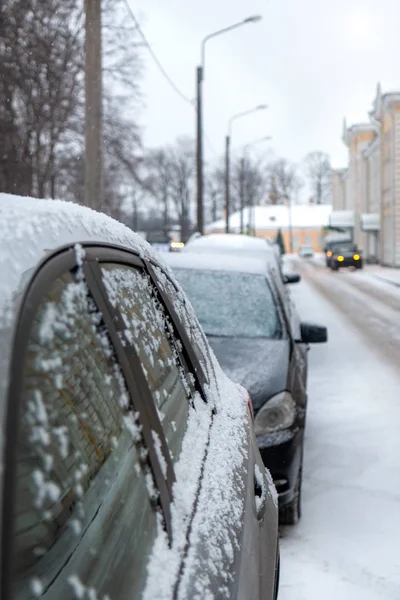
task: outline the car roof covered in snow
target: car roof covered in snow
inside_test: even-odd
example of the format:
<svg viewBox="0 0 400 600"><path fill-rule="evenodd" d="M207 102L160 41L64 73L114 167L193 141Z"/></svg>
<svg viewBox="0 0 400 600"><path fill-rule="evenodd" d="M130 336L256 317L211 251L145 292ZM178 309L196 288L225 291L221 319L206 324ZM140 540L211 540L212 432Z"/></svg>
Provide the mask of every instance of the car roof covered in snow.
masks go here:
<svg viewBox="0 0 400 600"><path fill-rule="evenodd" d="M73 203L56 200L45 200L14 196L7 194L0 194L0 259L1 269L0 292L0 320L3 314L9 296L24 287L24 283L30 279L30 275L47 254L65 245L77 243L94 242L113 244L128 247L141 255L155 256L150 246L141 238L124 225L103 214Z"/></svg>
<svg viewBox="0 0 400 600"><path fill-rule="evenodd" d="M155 258L156 254L146 242L124 225L103 214L73 203L56 200L43 200L0 193L0 373L0 425L2 421L4 406L4 394L8 385L8 372L13 336L14 323L23 294L41 261L50 253L64 246L87 242L118 245L133 250L141 256Z"/></svg>
<svg viewBox="0 0 400 600"><path fill-rule="evenodd" d="M211 234L204 236L198 236L188 242L184 249L184 252L208 252L210 248L220 251L229 251L258 252L265 252L267 253L271 251L271 247L264 239L253 237L247 235L233 234Z"/></svg>
<svg viewBox="0 0 400 600"><path fill-rule="evenodd" d="M262 257L245 256L238 258L237 254L217 254L210 251L207 253L203 251L198 253L193 252L187 253L169 253L165 254L164 259L172 269L193 269L202 270L225 271L266 275L268 271L268 264Z"/></svg>

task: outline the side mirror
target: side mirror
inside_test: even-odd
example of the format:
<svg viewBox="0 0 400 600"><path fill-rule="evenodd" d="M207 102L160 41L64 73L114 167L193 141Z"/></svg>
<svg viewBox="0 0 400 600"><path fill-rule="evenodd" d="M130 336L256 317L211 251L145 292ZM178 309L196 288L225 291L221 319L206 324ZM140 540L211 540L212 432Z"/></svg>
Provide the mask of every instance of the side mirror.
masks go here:
<svg viewBox="0 0 400 600"><path fill-rule="evenodd" d="M300 342L308 344L319 343L323 343L327 342L328 338L327 328L326 327L309 323L301 323L300 327L301 333L301 338Z"/></svg>
<svg viewBox="0 0 400 600"><path fill-rule="evenodd" d="M293 273L289 274L284 274L283 276L283 280L285 284L290 284L297 283L301 281L301 276L297 273Z"/></svg>

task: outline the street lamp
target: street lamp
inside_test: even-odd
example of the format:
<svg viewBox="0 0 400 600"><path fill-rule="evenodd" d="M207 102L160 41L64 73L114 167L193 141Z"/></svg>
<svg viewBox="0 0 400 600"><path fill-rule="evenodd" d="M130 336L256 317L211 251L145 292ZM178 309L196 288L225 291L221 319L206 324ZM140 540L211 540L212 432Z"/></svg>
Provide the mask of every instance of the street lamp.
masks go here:
<svg viewBox="0 0 400 600"><path fill-rule="evenodd" d="M248 148L258 144L267 141L269 141L273 138L270 136L265 136L254 141L246 144L243 147L243 154L240 163L240 176L239 187L240 209L240 233L243 234L244 230L244 207L245 203L244 192L244 182L245 158L246 152ZM253 199L251 199L249 215L249 231L252 231L252 235L255 235L254 208L254 204Z"/></svg>
<svg viewBox="0 0 400 600"><path fill-rule="evenodd" d="M229 223L230 201L230 146L232 127L233 122L238 119L246 116L254 112L267 109L269 107L266 105L259 105L253 108L236 114L231 117L228 123L228 134L225 140L225 201L226 223L225 229L227 234L229 232Z"/></svg>
<svg viewBox="0 0 400 600"><path fill-rule="evenodd" d="M197 84L196 119L197 123L196 146L196 161L197 183L197 228L199 233L203 234L204 225L203 220L203 133L202 120L203 122L202 95L202 83L204 79L205 57L205 53L206 43L212 38L228 32L241 26L250 23L258 22L263 18L259 15L254 15L236 23L207 35L202 41L201 46L201 64L197 68Z"/></svg>

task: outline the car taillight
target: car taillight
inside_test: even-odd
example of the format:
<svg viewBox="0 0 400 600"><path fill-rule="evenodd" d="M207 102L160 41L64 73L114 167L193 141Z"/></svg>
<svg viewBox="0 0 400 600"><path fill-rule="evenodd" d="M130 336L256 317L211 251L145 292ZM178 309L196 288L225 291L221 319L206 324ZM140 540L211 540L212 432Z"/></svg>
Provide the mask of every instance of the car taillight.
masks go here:
<svg viewBox="0 0 400 600"><path fill-rule="evenodd" d="M249 410L252 418L253 424L254 422L254 412L251 398L249 394L248 395L248 404Z"/></svg>

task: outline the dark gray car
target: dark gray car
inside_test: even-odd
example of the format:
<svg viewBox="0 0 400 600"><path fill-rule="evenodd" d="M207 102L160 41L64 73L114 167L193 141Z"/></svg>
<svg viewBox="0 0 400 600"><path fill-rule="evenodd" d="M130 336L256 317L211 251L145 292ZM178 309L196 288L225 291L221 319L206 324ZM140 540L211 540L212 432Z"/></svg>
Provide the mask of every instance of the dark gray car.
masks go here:
<svg viewBox="0 0 400 600"><path fill-rule="evenodd" d="M259 448L265 464L272 474L279 496L280 522L284 524L296 524L301 514L301 496L303 457L303 444L306 418L307 398L307 357L308 343L326 341L326 328L313 325L301 324L279 272L264 259L230 254L183 253L167 259L192 303L198 318L221 365L229 377L245 386L250 392L255 414L255 428Z"/></svg>
<svg viewBox="0 0 400 600"><path fill-rule="evenodd" d="M103 215L78 206L55 201L38 201L0 195L0 385L0 482L1 600L139 599L248 598L273 600L277 594L278 528L276 492L256 446L247 392L222 373L185 297L156 254L127 228Z"/></svg>

